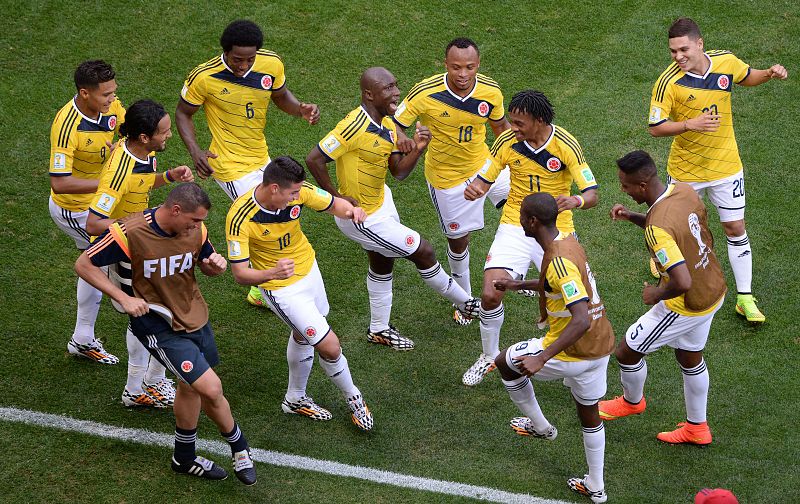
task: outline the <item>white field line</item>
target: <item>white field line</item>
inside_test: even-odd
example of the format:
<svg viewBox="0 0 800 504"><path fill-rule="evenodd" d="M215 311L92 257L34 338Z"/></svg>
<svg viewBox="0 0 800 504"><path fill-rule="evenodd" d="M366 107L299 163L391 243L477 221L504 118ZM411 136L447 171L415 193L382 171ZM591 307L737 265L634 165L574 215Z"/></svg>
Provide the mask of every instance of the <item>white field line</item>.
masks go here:
<svg viewBox="0 0 800 504"><path fill-rule="evenodd" d="M517 504L570 504L564 501L545 499L525 494L519 494L491 488L414 476L387 471L294 455L267 450L253 448L252 453L254 460L272 465L312 471L333 475L360 479L388 485L500 503ZM118 427L91 421L21 409L0 406L0 420L53 428L134 443L173 448L174 436L140 429ZM230 452L228 444L221 441L197 439L197 449L229 458Z"/></svg>

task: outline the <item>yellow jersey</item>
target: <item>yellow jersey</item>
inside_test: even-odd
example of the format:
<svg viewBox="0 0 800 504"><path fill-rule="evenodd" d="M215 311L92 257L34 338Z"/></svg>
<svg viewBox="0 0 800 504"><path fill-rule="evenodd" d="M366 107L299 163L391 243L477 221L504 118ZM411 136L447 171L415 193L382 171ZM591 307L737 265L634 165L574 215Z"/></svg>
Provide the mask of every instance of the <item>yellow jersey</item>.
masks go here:
<svg viewBox="0 0 800 504"><path fill-rule="evenodd" d="M552 130L549 138L541 147L535 148L526 141L517 141L512 130L505 131L496 139L490 151L492 162L479 172L478 177L492 184L502 170L508 165L510 176L510 187L508 199L504 207L500 223L520 226L520 208L523 200L527 195L539 192L548 193L555 197L570 194L573 181L581 192L597 188L598 184L585 158L581 147L575 138L561 127L552 124ZM571 209L559 213L556 224L558 229L566 233L575 232Z"/></svg>
<svg viewBox="0 0 800 504"><path fill-rule="evenodd" d="M432 138L425 155L425 174L427 181L436 189L446 189L454 187L472 176L487 163L489 152L486 143L486 120L501 120L504 116L503 92L495 81L481 74L477 74L475 86L467 96L461 97L449 89L446 73L436 75L420 82L411 89L396 111L394 118L399 125L405 128L412 126L417 118L431 131Z"/></svg>
<svg viewBox="0 0 800 504"><path fill-rule="evenodd" d="M281 258L294 259L294 275L288 279L267 281L259 286L267 290L276 290L294 283L306 276L312 268L315 258L315 252L301 228L299 219L304 205L321 212L327 210L333 205L334 197L328 192L309 183L304 182L297 200L290 202L286 208L276 211L270 211L259 204L254 195L255 188L238 198L229 209L226 220L226 235L229 260L233 263L249 261L254 269L267 270L274 267Z"/></svg>
<svg viewBox="0 0 800 504"><path fill-rule="evenodd" d="M390 117L384 117L380 125L375 123L363 107L360 106L348 114L317 146L327 160L336 160L336 174L338 182L338 191L343 195L356 199L367 214L372 214L382 206L384 199L384 185L390 156L398 151L396 145L397 136L396 125Z"/></svg>
<svg viewBox="0 0 800 504"><path fill-rule="evenodd" d="M557 256L552 258L545 274L546 282L544 287L546 300L547 322L549 328L542 342L542 347L546 348L556 341L571 320L571 315L568 308L573 304L582 301L589 301L594 295L599 299L594 278L586 263L587 272L590 284L594 292L590 293L585 288L579 267L564 256ZM564 361L576 361L583 360L568 355L562 351L553 358ZM569 235L561 230L555 240L562 240Z"/></svg>
<svg viewBox="0 0 800 504"><path fill-rule="evenodd" d="M229 68L221 55L195 68L186 79L181 92L181 99L191 106L203 106L212 138L209 150L218 155L215 159L209 158L209 163L215 171L214 177L221 182L230 182L264 166L269 158L268 148L264 132L268 109L273 91L281 89L285 84L284 66L279 56L273 52L262 49L257 52L253 67L242 77L237 77Z"/></svg>
<svg viewBox="0 0 800 504"><path fill-rule="evenodd" d="M109 149L105 142L113 142L116 133L125 116L125 109L118 99L112 103L107 113L101 113L97 118L91 119L79 111L74 98L59 110L51 126L50 143L50 164L49 173L51 177L72 176L82 179L98 179L109 154ZM51 190L52 199L59 207L75 212L86 211L95 194L56 194Z"/></svg>
<svg viewBox="0 0 800 504"><path fill-rule="evenodd" d="M743 169L734 132L731 102L731 92L734 83L739 83L749 75L750 67L728 51L717 50L705 52L709 66L704 76L682 71L675 62L661 74L653 89L650 107L649 126L656 126L669 119L675 122L682 122L708 112L721 115L719 130L712 132L687 131L674 137L671 147L667 167L670 178L685 182L702 182L718 180L735 174Z"/></svg>
<svg viewBox="0 0 800 504"><path fill-rule="evenodd" d="M151 155L144 159L140 159L133 155L127 148L125 140L121 140L117 144L101 175L97 191L94 195L89 207L89 211L103 218L118 219L134 213L144 211L149 205L149 192L153 187L157 176L156 171L156 157Z"/></svg>

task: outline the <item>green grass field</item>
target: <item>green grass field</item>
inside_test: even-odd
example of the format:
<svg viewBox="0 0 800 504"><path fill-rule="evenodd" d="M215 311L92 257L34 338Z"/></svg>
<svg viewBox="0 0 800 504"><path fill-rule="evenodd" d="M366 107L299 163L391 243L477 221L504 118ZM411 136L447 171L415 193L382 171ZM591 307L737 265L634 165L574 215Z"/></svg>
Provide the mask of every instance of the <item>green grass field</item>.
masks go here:
<svg viewBox="0 0 800 504"><path fill-rule="evenodd" d="M65 349L75 318L74 246L52 223L47 211L49 130L54 114L73 95L72 72L83 59L103 58L115 66L122 102L153 97L173 112L184 77L196 65L219 53L218 36L229 21L243 16L257 21L265 31L265 46L284 57L289 87L299 99L319 103L323 116L314 128L273 108L266 129L271 154L301 158L359 101L358 76L366 66L385 65L397 76L402 90L442 69L443 47L455 36L470 36L482 47L482 72L499 81L507 98L528 86L545 92L556 107L556 122L577 136L600 184L601 204L574 219L618 337L646 309L640 298L641 283L649 279L642 233L633 226L611 222L607 214L614 202L630 203L619 190L614 160L634 148L646 148L663 167L671 141L651 138L645 128L652 84L669 62L665 30L679 14L694 17L704 30L707 48L728 49L758 69L780 62L789 70L790 80L733 92L737 136L747 175L748 229L754 253L754 290L768 319L764 327L750 328L733 313L733 294L714 320L706 354L712 380L708 413L715 443L708 449L660 445L654 435L683 419L682 379L674 357L666 350L649 357L648 414L606 425L606 486L611 502L684 503L702 486L731 488L744 503L798 502L800 443L797 434L798 346L797 189L798 87L800 15L794 2L570 2L509 2L231 2L224 9L215 2L1 2L9 17L0 38L0 172L6 181L0 188L0 318L4 332L0 353L0 404L165 433L174 429L171 412L126 410L119 402L126 366L105 367L67 356ZM308 391L335 415L331 423L315 423L279 412L286 384L286 328L277 318L244 302L245 290L230 276L201 280L223 361L218 369L235 414L254 447L579 503L564 482L585 468L580 429L568 391L557 383L535 385L541 406L561 435L552 444L513 435L506 422L517 413L495 372L475 390L461 386L460 376L481 351L478 326L455 327L448 304L424 287L410 262L396 264L393 322L418 343L415 352L401 353L368 344L364 337L368 321L365 255L339 232L329 215L306 213L303 227L315 248L332 308L328 319L343 343L354 377L375 415L376 429L368 435L357 431L338 392L316 365ZM259 464L259 485L246 489L233 479L217 484L176 477L168 470L169 450L4 422L0 436L0 484L5 502L138 502L155 498L166 501L295 502L456 502L459 498ZM420 167L403 183L390 182L402 220L433 242L441 262L446 265L445 244L428 197ZM535 335L536 302L509 295L501 347ZM124 320L105 300L96 329L114 354L125 356ZM479 290L482 264L500 214L487 207L487 228L472 239L473 290ZM215 243L222 244L227 198L215 183L204 182L215 203L208 226ZM158 165L191 164L176 131ZM733 288L722 231L711 209L717 251ZM609 397L622 392L614 359L609 365ZM217 440L212 422L203 419L199 436ZM201 143L210 141L206 128L199 127ZM160 203L167 191L159 190L150 201Z"/></svg>

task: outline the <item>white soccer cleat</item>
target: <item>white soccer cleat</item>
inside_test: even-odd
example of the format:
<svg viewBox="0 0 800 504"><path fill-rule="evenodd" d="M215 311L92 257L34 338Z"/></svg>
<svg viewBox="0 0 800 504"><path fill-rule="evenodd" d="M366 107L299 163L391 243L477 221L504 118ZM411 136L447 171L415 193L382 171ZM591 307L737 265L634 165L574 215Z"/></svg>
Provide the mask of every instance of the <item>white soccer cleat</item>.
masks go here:
<svg viewBox="0 0 800 504"><path fill-rule="evenodd" d="M154 402L160 403L165 407L172 407L174 403L176 392L173 380L164 377L159 381L152 384L142 383L142 387L145 394L152 398Z"/></svg>
<svg viewBox="0 0 800 504"><path fill-rule="evenodd" d="M464 374L462 378L463 384L467 386L475 386L482 382L486 375L495 369L494 359L482 353L477 360Z"/></svg>
<svg viewBox="0 0 800 504"><path fill-rule="evenodd" d="M332 414L326 409L320 406L309 396L304 396L296 401L290 401L284 397L281 407L285 413L294 414L305 416L313 420L324 421L330 420L332 418Z"/></svg>
<svg viewBox="0 0 800 504"><path fill-rule="evenodd" d="M453 306L455 309L453 315L453 320L457 325L464 326L471 324L473 320L472 318L465 317L455 304Z"/></svg>
<svg viewBox="0 0 800 504"><path fill-rule="evenodd" d="M347 403L352 412L352 420L354 424L364 431L370 431L373 427L374 423L372 414L363 399L361 395L358 395L347 399Z"/></svg>
<svg viewBox="0 0 800 504"><path fill-rule="evenodd" d="M536 438L545 439L551 441L556 439L558 432L555 426L551 425L545 432L541 433L535 430L529 417L515 417L510 422L510 426L518 435L529 436Z"/></svg>
<svg viewBox="0 0 800 504"><path fill-rule="evenodd" d="M585 475L584 478L575 477L568 479L567 484L571 490L582 495L589 497L592 502L596 504L601 504L607 502L607 495L604 489L596 490L590 490L586 484L586 480L588 479L588 475Z"/></svg>
<svg viewBox="0 0 800 504"><path fill-rule="evenodd" d="M121 400L124 406L129 408L142 407L152 407L162 409L166 407L165 405L152 399L149 395L143 392L138 394L133 394L129 392L127 388L125 388L121 397Z"/></svg>
<svg viewBox="0 0 800 504"><path fill-rule="evenodd" d="M481 306L480 298L470 298L460 306L455 306L457 312L465 319L474 319L479 318L480 314ZM455 316L454 317L454 321L458 323Z"/></svg>
<svg viewBox="0 0 800 504"><path fill-rule="evenodd" d="M400 334L400 333L394 326L390 325L388 328L377 332L368 331L367 336L367 340L371 343L385 345L399 351L406 351L414 349L414 342L410 339Z"/></svg>
<svg viewBox="0 0 800 504"><path fill-rule="evenodd" d="M70 354L80 356L102 364L114 365L118 363L119 359L114 355L105 350L100 340L94 339L90 344L80 344L75 342L73 337L71 338L67 345L67 349Z"/></svg>

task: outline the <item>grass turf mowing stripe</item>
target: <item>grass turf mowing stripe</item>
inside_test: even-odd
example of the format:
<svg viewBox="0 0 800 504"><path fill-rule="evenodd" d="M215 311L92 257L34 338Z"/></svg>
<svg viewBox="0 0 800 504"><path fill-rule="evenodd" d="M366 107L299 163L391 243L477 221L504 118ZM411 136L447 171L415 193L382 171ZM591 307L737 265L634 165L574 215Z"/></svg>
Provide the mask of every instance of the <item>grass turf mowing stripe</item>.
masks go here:
<svg viewBox="0 0 800 504"><path fill-rule="evenodd" d="M525 494L518 494L491 488L414 476L387 471L265 450L253 447L252 456L255 461L273 465L307 470L345 477L349 477L396 486L499 503L516 504L570 504L564 501L545 499ZM0 420L53 428L101 437L154 446L173 447L174 438L172 434L156 433L141 429L126 428L85 420L28 410L8 407L0 407ZM197 439L197 449L227 457L231 453L228 444L220 441Z"/></svg>

